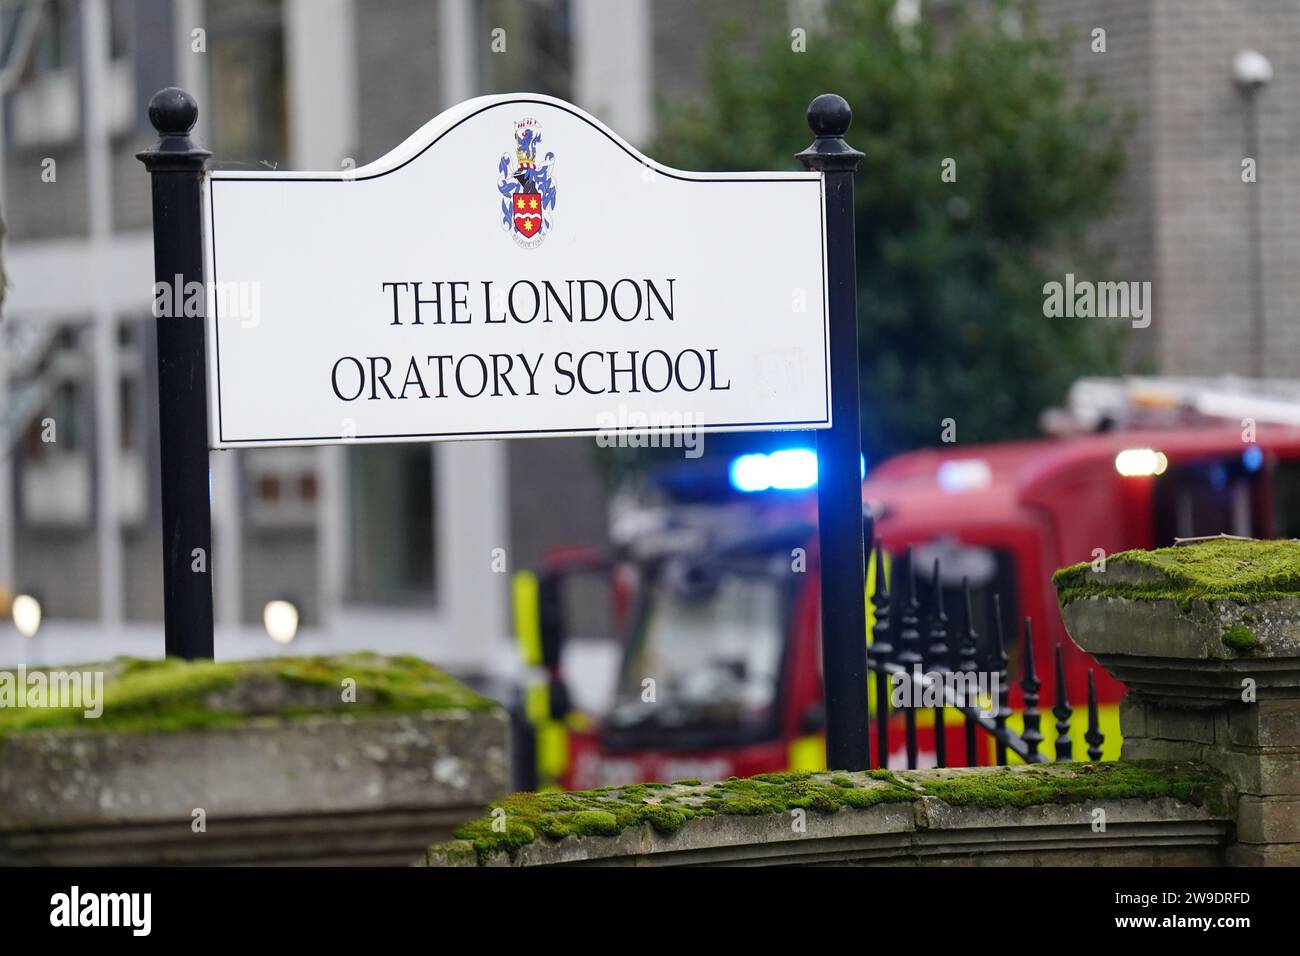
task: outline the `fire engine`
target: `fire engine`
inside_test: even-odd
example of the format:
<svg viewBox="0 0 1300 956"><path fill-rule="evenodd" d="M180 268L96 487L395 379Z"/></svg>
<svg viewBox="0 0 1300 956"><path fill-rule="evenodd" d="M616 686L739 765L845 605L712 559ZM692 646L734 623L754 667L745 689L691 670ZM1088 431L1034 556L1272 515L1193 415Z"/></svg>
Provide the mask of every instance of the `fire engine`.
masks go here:
<svg viewBox="0 0 1300 956"><path fill-rule="evenodd" d="M524 757L537 775L524 784L572 788L821 768L824 760L815 495L818 462L810 440L774 435L772 444L725 461L698 460L654 472L633 499L621 498L612 506L613 549L554 548L540 572L515 578L516 634L537 678L524 694ZM1125 691L1066 636L1051 580L1054 570L1079 562L1101 563L1120 550L1166 546L1178 539L1223 533L1256 537L1300 537L1300 390L1288 383L1147 379L1081 380L1072 389L1067 409L1045 416L1048 438L983 445L954 445L904 453L864 472L863 505L885 559L868 561L867 589L884 573L892 586L910 558L919 573L939 559L946 600L957 606L963 579L974 590L974 618L989 635L994 594L1012 620L1033 620L1035 659L1050 662L1058 645L1064 649L1068 699L1083 700L1089 670L1094 670L1107 760L1119 754L1118 703ZM584 575L609 582L621 654L611 705L596 716L571 708L566 677L566 591ZM934 761L934 719L920 713L920 766ZM944 720L948 754L959 753L960 714ZM888 766L903 766L901 728L891 728ZM1072 736L1081 738L1086 715L1076 708ZM1011 705L1019 710L1019 686L1012 686ZM873 739L872 765L883 763Z"/></svg>

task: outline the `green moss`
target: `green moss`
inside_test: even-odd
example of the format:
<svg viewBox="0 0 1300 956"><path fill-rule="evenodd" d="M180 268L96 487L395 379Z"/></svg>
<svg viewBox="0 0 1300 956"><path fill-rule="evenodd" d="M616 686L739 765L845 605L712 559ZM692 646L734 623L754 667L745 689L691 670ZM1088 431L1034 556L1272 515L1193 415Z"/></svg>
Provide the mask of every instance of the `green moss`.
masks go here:
<svg viewBox="0 0 1300 956"><path fill-rule="evenodd" d="M752 780L766 783L779 784L805 780L811 777L812 773L808 771L788 771L784 772L757 774ZM734 777L729 780L735 780L738 779Z"/></svg>
<svg viewBox="0 0 1300 956"><path fill-rule="evenodd" d="M475 819L454 831L457 839L472 841L480 863L499 851L512 856L538 836L554 841L573 836L611 836L644 824L665 835L675 834L691 819L716 815L764 816L804 809L827 814L873 807L886 803L907 803L928 795L955 806L1020 807L1102 800L1172 798L1225 813L1228 790L1225 779L1200 765L1129 761L1125 762L1045 764L1013 768L982 768L967 772L877 770L858 775L797 772L728 779L711 787L708 796L691 783L666 786L639 785L560 794L514 794L493 805L505 814Z"/></svg>
<svg viewBox="0 0 1300 956"><path fill-rule="evenodd" d="M103 672L103 714L97 719L85 719L83 708L0 708L0 736L31 731L56 731L150 733L226 727L261 718L294 719L331 714L358 716L451 709L488 710L498 706L463 686L425 661L410 656L390 657L361 653L334 657L288 658L232 662L122 659L69 669L81 672ZM355 701L344 702L344 680L355 681Z"/></svg>
<svg viewBox="0 0 1300 956"><path fill-rule="evenodd" d="M480 861L501 850L513 857L519 847L533 840L522 838L527 832L553 841L580 835L613 835L644 823L665 836L678 832L688 820L715 815L770 815L801 807L823 813L917 799L917 792L892 784L862 786L841 774L837 783L807 772L794 772L747 778L732 777L701 791L699 781L608 787L574 793L512 794L492 806L505 812L504 820L523 825L524 830L503 823L501 817L489 815L456 829L455 837L472 842Z"/></svg>
<svg viewBox="0 0 1300 956"><path fill-rule="evenodd" d="M1221 636L1223 643L1239 653L1248 654L1252 652L1260 646L1260 641L1250 629L1243 625L1235 625L1224 632Z"/></svg>
<svg viewBox="0 0 1300 956"><path fill-rule="evenodd" d="M694 815L692 811L660 804L647 806L644 811L644 819L651 824L656 831L666 835L670 835L676 832L683 826L687 819Z"/></svg>
<svg viewBox="0 0 1300 956"><path fill-rule="evenodd" d="M1300 541L1247 541L1228 539L1149 551L1131 550L1109 556L1106 574L1096 573L1087 561L1059 570L1053 577L1061 604L1088 597L1109 596L1140 600L1172 600L1185 610L1197 601L1248 603L1300 596ZM1143 580L1119 581L1113 572L1133 568Z"/></svg>
<svg viewBox="0 0 1300 956"><path fill-rule="evenodd" d="M1221 809L1225 780L1211 770L1196 764L1173 764L1150 761L1116 761L1118 762L1045 764L1022 769L1007 768L970 774L958 774L946 779L920 781L924 792L954 806L974 806L986 808L1023 807L1046 804L1067 804L1099 800L1174 798L1193 805Z"/></svg>

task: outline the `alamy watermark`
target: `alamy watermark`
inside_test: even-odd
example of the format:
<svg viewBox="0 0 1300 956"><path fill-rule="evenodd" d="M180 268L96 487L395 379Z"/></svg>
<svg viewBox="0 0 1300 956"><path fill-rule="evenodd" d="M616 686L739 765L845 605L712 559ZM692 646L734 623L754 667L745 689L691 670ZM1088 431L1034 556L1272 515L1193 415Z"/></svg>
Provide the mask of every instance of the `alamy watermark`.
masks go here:
<svg viewBox="0 0 1300 956"><path fill-rule="evenodd" d="M16 671L0 670L0 708L43 708L80 709L88 720L99 718L103 712L103 693L104 673L100 671L85 671L29 670L20 666Z"/></svg>
<svg viewBox="0 0 1300 956"><path fill-rule="evenodd" d="M702 457L704 437L702 417L692 412L643 412L620 405L616 411L603 411L596 416L596 442L599 447L644 448L682 448L687 459Z"/></svg>
<svg viewBox="0 0 1300 956"><path fill-rule="evenodd" d="M952 672L922 671L921 665L914 663L912 673L890 673L890 704L893 709L950 707L976 709L983 718L996 716L1001 687L1000 677L997 672L984 671Z"/></svg>
<svg viewBox="0 0 1300 956"><path fill-rule="evenodd" d="M1088 280L1076 280L1073 273L1067 273L1064 282L1050 281L1043 286L1044 303L1043 314L1049 318L1116 318L1130 320L1133 328L1145 329L1151 324L1151 281L1113 281L1095 282Z"/></svg>
<svg viewBox="0 0 1300 956"><path fill-rule="evenodd" d="M54 893L50 899L51 910L49 920L51 927L62 928L88 927L92 928L115 927L131 929L133 936L140 937L151 935L152 894L148 892L83 892L78 885L72 885L68 893Z"/></svg>
<svg viewBox="0 0 1300 956"><path fill-rule="evenodd" d="M243 281L211 282L185 281L182 275L176 274L172 282L160 281L153 284L153 313L156 318L195 317L211 315L227 320L238 320L241 328L255 328L261 323L260 283Z"/></svg>

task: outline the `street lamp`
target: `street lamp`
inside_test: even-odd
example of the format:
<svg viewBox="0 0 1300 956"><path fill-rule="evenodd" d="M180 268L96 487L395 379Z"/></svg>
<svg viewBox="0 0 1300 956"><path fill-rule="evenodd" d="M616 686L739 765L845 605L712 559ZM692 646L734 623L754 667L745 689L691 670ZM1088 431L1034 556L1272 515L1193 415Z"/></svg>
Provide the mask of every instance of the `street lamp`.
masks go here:
<svg viewBox="0 0 1300 956"><path fill-rule="evenodd" d="M1233 61L1233 74L1234 82L1243 93L1253 93L1269 83L1273 77L1273 70L1270 62L1264 55L1253 49L1243 49L1236 54Z"/></svg>
<svg viewBox="0 0 1300 956"><path fill-rule="evenodd" d="M1232 65L1233 80L1245 103L1246 155L1255 161L1256 176L1248 203L1248 229L1251 311L1251 333L1252 371L1256 378L1263 378L1266 330L1262 282L1261 223L1261 200L1259 186L1257 95L1273 78L1273 69L1270 62L1264 55L1253 49L1245 49L1237 52Z"/></svg>

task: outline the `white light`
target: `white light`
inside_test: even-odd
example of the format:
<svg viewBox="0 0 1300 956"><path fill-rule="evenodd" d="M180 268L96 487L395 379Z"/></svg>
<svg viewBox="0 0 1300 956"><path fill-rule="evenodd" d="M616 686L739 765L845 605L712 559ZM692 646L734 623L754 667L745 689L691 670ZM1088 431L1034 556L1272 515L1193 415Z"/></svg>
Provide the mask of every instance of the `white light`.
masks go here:
<svg viewBox="0 0 1300 956"><path fill-rule="evenodd" d="M1233 78L1238 87L1249 92L1268 84L1273 79L1273 69L1270 62L1264 55L1253 49L1243 49L1236 54L1233 61Z"/></svg>
<svg viewBox="0 0 1300 956"><path fill-rule="evenodd" d="M294 604L286 600L271 600L264 606L263 619L265 629L272 640L280 644L288 644L294 640L299 626L299 612Z"/></svg>
<svg viewBox="0 0 1300 956"><path fill-rule="evenodd" d="M1167 467L1168 461L1164 453L1150 449L1142 449L1125 449L1117 454L1115 460L1115 468L1120 475L1128 477L1143 477L1163 474Z"/></svg>
<svg viewBox="0 0 1300 956"><path fill-rule="evenodd" d="M940 465L937 472L937 482L945 492L954 493L980 489L988 486L992 482L991 470L987 462L981 459L947 461Z"/></svg>
<svg viewBox="0 0 1300 956"><path fill-rule="evenodd" d="M16 628L22 636L29 638L34 637L40 626L42 618L42 608L40 603L35 597L25 594L19 594L13 600L11 610L13 620Z"/></svg>
<svg viewBox="0 0 1300 956"><path fill-rule="evenodd" d="M818 479L818 464L816 455L811 449L789 449L770 453L767 457L771 487L781 490L796 490L814 487Z"/></svg>
<svg viewBox="0 0 1300 956"><path fill-rule="evenodd" d="M768 490L771 486L767 455L759 453L742 455L735 459L730 466L730 479L733 487L742 492L756 492Z"/></svg>

